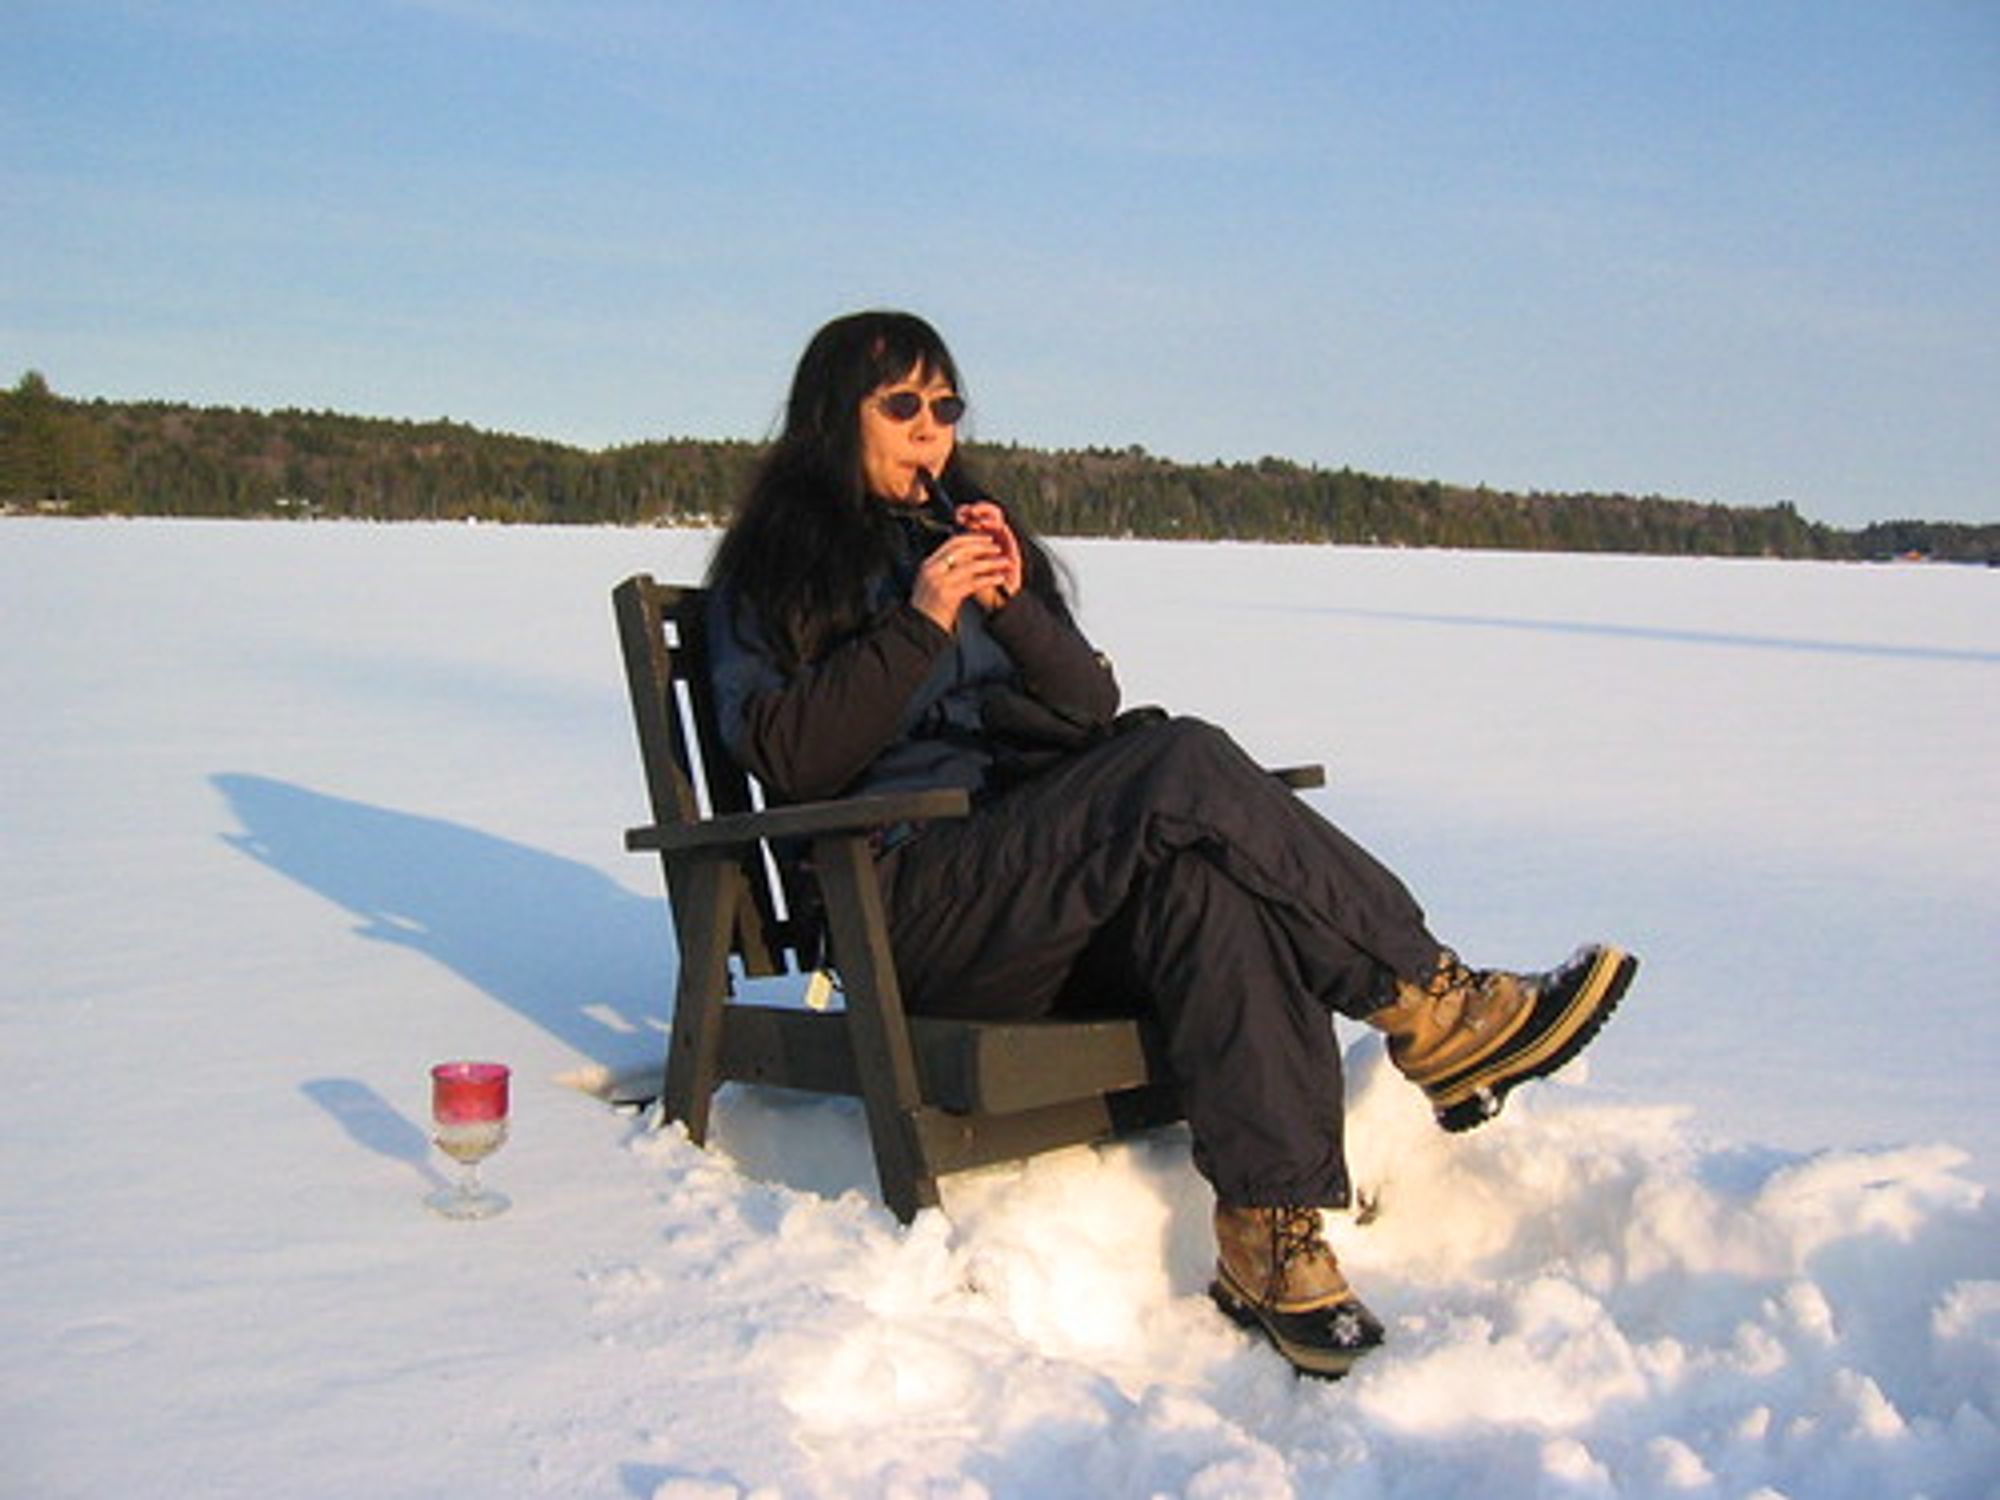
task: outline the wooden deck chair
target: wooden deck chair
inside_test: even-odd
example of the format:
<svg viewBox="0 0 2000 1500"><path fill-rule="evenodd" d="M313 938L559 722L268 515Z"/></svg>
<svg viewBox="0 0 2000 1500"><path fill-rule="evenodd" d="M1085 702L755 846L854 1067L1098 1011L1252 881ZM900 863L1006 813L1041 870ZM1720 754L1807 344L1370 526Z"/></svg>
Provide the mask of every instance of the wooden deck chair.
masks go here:
<svg viewBox="0 0 2000 1500"><path fill-rule="evenodd" d="M731 1080L861 1098L884 1201L901 1221L937 1202L940 1175L1179 1119L1178 1096L1165 1065L1164 1039L1150 1020L1128 1017L988 1023L907 1016L888 936L870 836L897 823L966 816L970 804L960 790L939 790L761 807L755 786L720 742L707 669L703 591L637 575L619 584L612 595L654 822L626 832L627 849L659 854L680 954L662 1098L663 1123L680 1120L695 1143L706 1143L715 1088ZM840 1009L748 1002L735 998L735 973L751 976L837 974ZM1285 776L1294 785L1318 784L1311 768Z"/></svg>

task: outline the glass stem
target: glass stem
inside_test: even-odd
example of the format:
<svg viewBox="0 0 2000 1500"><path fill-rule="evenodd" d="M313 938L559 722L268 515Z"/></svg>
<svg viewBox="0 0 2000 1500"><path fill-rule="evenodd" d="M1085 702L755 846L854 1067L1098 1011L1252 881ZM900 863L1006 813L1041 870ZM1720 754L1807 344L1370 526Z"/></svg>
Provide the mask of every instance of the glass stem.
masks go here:
<svg viewBox="0 0 2000 1500"><path fill-rule="evenodd" d="M463 1163L459 1190L460 1198L466 1202L478 1198L481 1192L481 1184L479 1174L479 1163L475 1161Z"/></svg>

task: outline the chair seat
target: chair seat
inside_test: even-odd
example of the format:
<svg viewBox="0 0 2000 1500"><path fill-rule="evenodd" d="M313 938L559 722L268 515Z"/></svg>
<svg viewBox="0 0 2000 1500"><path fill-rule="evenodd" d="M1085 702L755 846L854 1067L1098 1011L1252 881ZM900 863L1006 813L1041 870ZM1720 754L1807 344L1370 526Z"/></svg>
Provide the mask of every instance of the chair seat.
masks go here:
<svg viewBox="0 0 2000 1500"><path fill-rule="evenodd" d="M1013 1022L983 1022L914 1017L908 1022L923 1103L957 1115L1004 1114L1041 1108L1093 1094L1111 1093L1148 1085L1163 1076L1162 1042L1155 1026L1135 1018L1115 1017ZM843 1014L737 1003L725 1009L718 1071L724 1078L821 1092L857 1094L863 1092Z"/></svg>
<svg viewBox="0 0 2000 1500"><path fill-rule="evenodd" d="M1155 1027L1135 1018L1070 1019L1005 1023L953 1021L918 1017L910 1025L926 1101L956 1113L1006 1113L1037 1108L1094 1093L1108 1093L1143 1086L1164 1076L1163 1044Z"/></svg>

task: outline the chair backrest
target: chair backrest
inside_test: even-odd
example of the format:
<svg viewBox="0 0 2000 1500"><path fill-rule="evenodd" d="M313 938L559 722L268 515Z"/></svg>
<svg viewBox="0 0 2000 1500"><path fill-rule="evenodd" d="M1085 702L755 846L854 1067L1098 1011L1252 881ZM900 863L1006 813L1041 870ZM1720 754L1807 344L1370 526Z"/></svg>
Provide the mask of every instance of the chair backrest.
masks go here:
<svg viewBox="0 0 2000 1500"><path fill-rule="evenodd" d="M617 585L613 598L640 751L655 822L663 826L696 824L708 817L757 810L762 793L752 778L737 765L720 738L708 665L706 591L692 587L661 584L641 573ZM760 845L737 862L748 900L737 900L732 949L750 976L765 976L810 970L820 961L820 923L811 892L768 847ZM672 857L666 858L670 899L679 900Z"/></svg>

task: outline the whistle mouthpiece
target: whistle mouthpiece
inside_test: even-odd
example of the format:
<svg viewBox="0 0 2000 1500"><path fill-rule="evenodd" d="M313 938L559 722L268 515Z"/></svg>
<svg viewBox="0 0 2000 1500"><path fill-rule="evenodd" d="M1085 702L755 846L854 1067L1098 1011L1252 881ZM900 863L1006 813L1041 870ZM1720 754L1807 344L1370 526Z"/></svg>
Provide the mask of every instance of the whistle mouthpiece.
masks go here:
<svg viewBox="0 0 2000 1500"><path fill-rule="evenodd" d="M926 497L925 510L931 519L947 529L957 530L956 506L942 484L927 467L919 466L917 470L918 481Z"/></svg>

